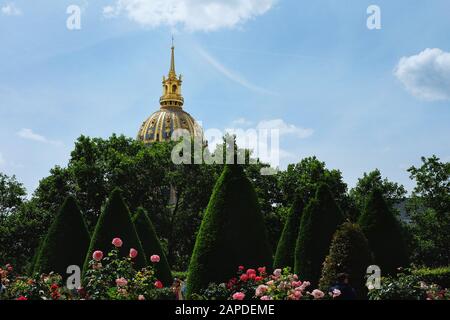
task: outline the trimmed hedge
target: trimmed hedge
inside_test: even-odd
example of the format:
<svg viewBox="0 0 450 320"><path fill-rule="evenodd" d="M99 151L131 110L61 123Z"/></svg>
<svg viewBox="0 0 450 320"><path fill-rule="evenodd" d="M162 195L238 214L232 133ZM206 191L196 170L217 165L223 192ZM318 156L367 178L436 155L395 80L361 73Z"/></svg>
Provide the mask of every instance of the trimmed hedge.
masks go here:
<svg viewBox="0 0 450 320"><path fill-rule="evenodd" d="M412 271L412 274L418 276L420 279L428 284L437 284L442 287L449 289L450 287L450 266L446 266L448 267L432 268L433 269L427 268L417 269Z"/></svg>
<svg viewBox="0 0 450 320"><path fill-rule="evenodd" d="M123 243L120 253L123 256L128 256L130 248L134 248L139 252L135 262L137 268L141 268L147 266L147 260L139 238L131 218L130 212L123 199L120 189L115 189L111 194L99 218L88 250L86 254L83 270L84 274L89 266L89 262L92 258L92 255L95 250L100 250L105 253L110 251L113 246L112 243L112 239L117 237L122 239Z"/></svg>
<svg viewBox="0 0 450 320"><path fill-rule="evenodd" d="M295 252L295 273L299 275L302 279L309 280L313 286L317 286L321 275L322 265L329 250L332 238L339 225L343 222L343 214L334 199L329 188L325 183L318 186L315 197L311 199L304 211L301 221Z"/></svg>
<svg viewBox="0 0 450 320"><path fill-rule="evenodd" d="M365 279L367 267L371 264L371 254L367 240L359 225L347 222L342 225L334 234L329 253L325 260L319 286L324 292L328 291L330 287L336 284L336 280L339 273L347 273L350 277L350 283L355 290L359 298L367 298L367 289L365 285Z"/></svg>
<svg viewBox="0 0 450 320"><path fill-rule="evenodd" d="M241 166L237 165L226 165L215 186L198 233L189 268L187 294L189 296L194 293L198 293L212 282L219 283L229 280L236 272L238 266L242 265L248 268L255 268L261 266L271 267L273 262L270 246L268 240L263 218L253 186L245 174Z"/></svg>
<svg viewBox="0 0 450 320"><path fill-rule="evenodd" d="M408 261L402 230L399 222L387 204L383 197L383 193L378 189L374 189L369 195L365 208L360 217L358 222L366 236L368 240L370 249L372 250L374 257L374 264L379 266L383 275L396 275L398 267L403 267L407 265Z"/></svg>
<svg viewBox="0 0 450 320"><path fill-rule="evenodd" d="M172 286L173 279L169 265L165 254L162 248L154 227L147 213L143 208L139 208L133 218L133 222L136 228L139 237L141 241L144 252L149 261L150 256L155 254L160 256L160 262L156 264L156 277L166 286Z"/></svg>
<svg viewBox="0 0 450 320"><path fill-rule="evenodd" d="M289 267L294 271L295 253L295 248L299 230L302 214L304 208L304 204L302 198L297 195L291 208L278 243L273 265L274 269L279 268Z"/></svg>
<svg viewBox="0 0 450 320"><path fill-rule="evenodd" d="M86 225L76 201L73 197L68 197L63 204L59 212L50 227L46 236L40 245L36 256L33 271L39 273L45 273L54 272L64 276L68 266L75 265L82 266L90 241L90 237Z"/></svg>

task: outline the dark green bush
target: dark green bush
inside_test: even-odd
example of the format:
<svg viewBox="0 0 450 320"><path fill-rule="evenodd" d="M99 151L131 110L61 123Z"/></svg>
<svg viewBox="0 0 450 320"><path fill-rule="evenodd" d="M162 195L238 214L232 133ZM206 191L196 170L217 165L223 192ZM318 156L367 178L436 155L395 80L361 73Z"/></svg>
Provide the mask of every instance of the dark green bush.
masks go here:
<svg viewBox="0 0 450 320"><path fill-rule="evenodd" d="M51 225L45 238L41 244L35 259L34 272L43 273L55 272L63 276L66 275L67 266L73 265L82 266L90 240L90 236L76 201L73 197L68 197L63 204L57 216Z"/></svg>
<svg viewBox="0 0 450 320"><path fill-rule="evenodd" d="M332 238L339 225L343 222L343 215L326 184L321 184L318 188L315 196L306 207L302 216L295 252L295 273L299 275L302 279L309 280L313 286L317 286L321 273L322 265L329 250Z"/></svg>
<svg viewBox="0 0 450 320"><path fill-rule="evenodd" d="M359 298L365 298L367 293L365 285L365 277L367 268L371 262L371 256L367 240L362 231L358 225L346 222L336 232L333 238L328 256L326 257L322 271L322 276L320 280L320 287L325 293L335 283L339 273L347 273L350 277L350 285L354 288Z"/></svg>
<svg viewBox="0 0 450 320"><path fill-rule="evenodd" d="M188 283L188 296L194 293L198 293L212 282L219 283L226 281L235 274L237 266L242 265L253 268L261 266L272 266L272 257L264 222L253 186L239 165L226 165L222 174L216 184L198 233L189 268Z"/></svg>
<svg viewBox="0 0 450 320"><path fill-rule="evenodd" d="M112 246L112 239L117 237L123 241L123 245L120 249L120 255L125 256L129 255L130 248L134 248L138 251L138 255L136 258L136 267L141 268L146 266L147 260L139 238L131 218L130 212L123 199L119 189L115 189L111 194L98 220L89 248L87 252L83 269L83 272L86 272L89 262L92 258L92 255L95 250L100 250L104 252L109 252Z"/></svg>
<svg viewBox="0 0 450 320"><path fill-rule="evenodd" d="M369 243L369 246L373 253L374 257L374 264L379 266L383 275L394 275L399 267L403 267L407 264L407 260L406 246L404 242L402 229L400 224L396 217L390 209L383 197L382 192L378 189L374 189L369 196L365 208L360 217L358 222L367 238Z"/></svg>
<svg viewBox="0 0 450 320"><path fill-rule="evenodd" d="M140 239L147 259L152 255L160 255L160 262L156 264L156 277L166 286L172 286L173 279L169 265L165 254L162 248L154 227L146 212L143 208L139 208L133 218L133 221Z"/></svg>
<svg viewBox="0 0 450 320"><path fill-rule="evenodd" d="M301 197L297 196L291 208L287 219L282 232L277 248L274 260L274 268L279 268L290 267L292 271L294 269L295 253L295 248L299 230L301 218L304 207L303 201Z"/></svg>

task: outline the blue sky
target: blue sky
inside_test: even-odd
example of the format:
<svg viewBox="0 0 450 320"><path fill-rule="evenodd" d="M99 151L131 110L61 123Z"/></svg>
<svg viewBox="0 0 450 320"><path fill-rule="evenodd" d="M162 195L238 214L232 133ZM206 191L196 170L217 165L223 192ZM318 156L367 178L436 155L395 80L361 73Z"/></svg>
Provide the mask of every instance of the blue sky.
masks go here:
<svg viewBox="0 0 450 320"><path fill-rule="evenodd" d="M450 25L448 0L416 1L354 0L350 1L326 0L307 1L287 0L120 0L0 1L0 171L17 176L31 192L54 165L66 165L75 139L81 135L107 137L114 133L135 137L140 124L157 108L161 90L161 77L168 71L171 35L175 34L177 71L184 76L183 92L186 110L202 123L204 128L255 127L262 123L270 123L281 128L282 167L314 154L330 167L340 169L350 188L366 172L378 168L390 179L401 183L411 190L413 185L405 169L420 162L420 157L434 154L450 162ZM68 30L66 9L71 3L81 7L81 30ZM381 30L368 30L366 8L373 3L381 8Z"/></svg>

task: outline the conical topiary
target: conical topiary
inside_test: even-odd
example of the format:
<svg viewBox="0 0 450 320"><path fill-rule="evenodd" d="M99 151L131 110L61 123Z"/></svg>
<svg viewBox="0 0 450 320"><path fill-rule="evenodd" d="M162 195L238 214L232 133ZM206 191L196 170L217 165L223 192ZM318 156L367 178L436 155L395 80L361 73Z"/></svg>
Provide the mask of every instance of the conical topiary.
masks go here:
<svg viewBox="0 0 450 320"><path fill-rule="evenodd" d="M283 229L280 239L278 243L276 252L274 260L274 268L280 268L289 267L294 271L295 252L295 248L297 240L300 224L301 219L304 207L303 199L297 195L291 208Z"/></svg>
<svg viewBox="0 0 450 320"><path fill-rule="evenodd" d="M109 197L96 225L89 248L87 252L84 264L83 273L85 273L88 267L94 251L100 250L106 253L110 251L113 247L112 242L112 238L119 238L123 241L123 245L120 249L120 255L125 256L129 255L129 251L132 247L138 251L138 256L135 258L136 268L141 268L146 266L147 260L139 238L131 218L130 212L122 197L120 189L115 188Z"/></svg>
<svg viewBox="0 0 450 320"><path fill-rule="evenodd" d="M241 166L237 165L226 165L215 186L198 233L189 268L187 295L197 293L211 282L219 283L230 279L236 272L238 266L242 265L253 268L261 266L272 266L272 257L263 218L259 206L255 191L251 183L246 176Z"/></svg>
<svg viewBox="0 0 450 320"><path fill-rule="evenodd" d="M357 297L362 298L366 298L367 293L367 289L365 285L365 277L367 268L371 263L371 254L367 240L359 225L347 222L342 225L336 232L333 237L329 253L325 260L320 281L320 288L327 293L331 286L335 285L337 277L340 273L345 273L349 275L350 281L350 285L355 289Z"/></svg>
<svg viewBox="0 0 450 320"><path fill-rule="evenodd" d="M157 255L160 257L160 261L156 265L156 276L164 285L168 286L172 285L173 279L169 265L165 254L162 248L159 240L153 225L146 212L143 208L139 208L133 218L133 221L137 231L143 247L146 257L148 258L153 255Z"/></svg>
<svg viewBox="0 0 450 320"><path fill-rule="evenodd" d="M315 196L306 207L302 216L295 252L295 272L303 279L308 280L316 287L320 277L323 261L328 253L333 235L339 226L343 221L343 215L326 184L321 184L318 188Z"/></svg>
<svg viewBox="0 0 450 320"><path fill-rule="evenodd" d="M63 276L66 276L67 267L71 265L78 265L81 269L90 241L90 237L85 223L75 199L69 196L65 201L50 227L46 236L40 245L35 259L34 272L43 273L55 272Z"/></svg>
<svg viewBox="0 0 450 320"><path fill-rule="evenodd" d="M358 221L364 233L368 240L370 249L372 250L374 257L374 264L380 266L382 274L391 275L395 274L398 267L402 267L407 264L407 260L406 248L403 237L403 233L399 222L387 204L383 197L382 191L378 189L374 189L370 194L368 198L364 209Z"/></svg>

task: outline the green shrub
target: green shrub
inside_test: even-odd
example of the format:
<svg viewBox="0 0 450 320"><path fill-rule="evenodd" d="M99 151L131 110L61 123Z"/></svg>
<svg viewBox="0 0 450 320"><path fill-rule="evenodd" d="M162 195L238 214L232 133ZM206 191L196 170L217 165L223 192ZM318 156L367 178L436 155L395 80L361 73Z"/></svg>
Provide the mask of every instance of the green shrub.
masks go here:
<svg viewBox="0 0 450 320"><path fill-rule="evenodd" d="M111 242L113 238L119 238L123 241L123 245L120 249L120 256L128 256L130 248L134 248L138 251L138 255L136 258L136 267L139 268L145 267L147 260L136 230L131 218L129 210L122 197L120 189L115 189L111 194L98 220L89 248L87 252L83 269L83 273L85 273L95 250L100 250L104 252L108 252L112 246Z"/></svg>
<svg viewBox="0 0 450 320"><path fill-rule="evenodd" d="M279 268L290 267L292 271L294 267L295 255L294 257L296 243L298 235L302 213L304 208L304 204L302 198L297 195L291 208L283 229L280 239L278 243L276 252L274 260L274 268Z"/></svg>
<svg viewBox="0 0 450 320"><path fill-rule="evenodd" d="M152 255L159 255L161 260L157 263L155 267L156 271L156 277L166 286L172 286L173 279L169 265L165 254L162 248L154 227L146 212L143 208L139 208L133 218L133 221L142 244L147 259Z"/></svg>
<svg viewBox="0 0 450 320"><path fill-rule="evenodd" d="M45 238L39 247L39 251L35 259L34 272L43 273L55 272L63 276L66 275L67 266L74 265L82 266L90 240L90 237L87 228L75 199L69 196L65 201L55 219L51 225Z"/></svg>
<svg viewBox="0 0 450 320"><path fill-rule="evenodd" d="M336 232L333 238L328 256L326 257L322 271L322 276L320 280L320 288L326 293L331 286L335 284L338 273L349 273L351 286L354 287L359 298L365 298L367 293L365 277L367 268L371 262L371 256L367 240L362 231L358 225L346 222Z"/></svg>
<svg viewBox="0 0 450 320"><path fill-rule="evenodd" d="M450 288L450 266L445 267L435 268L425 268L413 270L412 273L418 277L423 281L427 283L434 283L444 288Z"/></svg>
<svg viewBox="0 0 450 320"><path fill-rule="evenodd" d="M301 221L295 252L295 273L299 275L302 279L309 280L315 286L318 284L323 263L328 253L333 235L339 226L343 221L343 215L326 184L321 184L318 188L316 192L315 198L311 199L304 211Z"/></svg>
<svg viewBox="0 0 450 320"><path fill-rule="evenodd" d="M399 222L384 200L382 192L378 189L374 189L370 194L367 200L365 208L360 217L358 222L367 238L369 243L369 246L373 253L374 257L374 264L380 266L382 274L387 275L393 275L397 272L397 268L405 266L407 262L406 248L403 237L403 233Z"/></svg>
<svg viewBox="0 0 450 320"><path fill-rule="evenodd" d="M229 279L235 272L237 266L242 265L251 268L262 266L272 266L272 257L264 222L253 186L246 176L241 166L237 165L226 165L215 186L198 233L189 268L187 295L198 293L212 282L220 283Z"/></svg>

